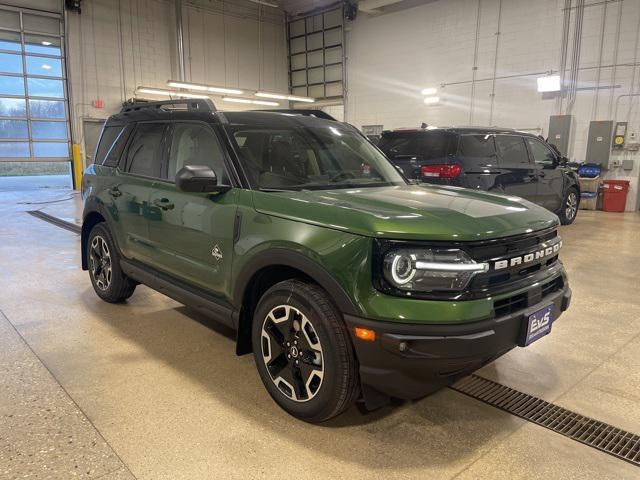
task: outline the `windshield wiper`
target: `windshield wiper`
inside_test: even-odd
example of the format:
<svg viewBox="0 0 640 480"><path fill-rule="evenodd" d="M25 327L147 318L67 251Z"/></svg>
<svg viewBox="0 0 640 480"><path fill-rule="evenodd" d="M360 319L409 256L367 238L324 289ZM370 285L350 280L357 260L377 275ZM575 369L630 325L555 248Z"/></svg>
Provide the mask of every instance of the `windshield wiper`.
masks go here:
<svg viewBox="0 0 640 480"><path fill-rule="evenodd" d="M264 192L281 192L294 191L298 191L301 189L297 188L277 188L262 187L258 188L258 190Z"/></svg>

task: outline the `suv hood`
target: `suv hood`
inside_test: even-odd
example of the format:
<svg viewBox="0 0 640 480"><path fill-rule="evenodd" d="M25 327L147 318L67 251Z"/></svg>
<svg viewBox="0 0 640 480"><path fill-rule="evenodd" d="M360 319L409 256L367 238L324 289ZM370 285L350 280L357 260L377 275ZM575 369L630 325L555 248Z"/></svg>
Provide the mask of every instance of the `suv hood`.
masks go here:
<svg viewBox="0 0 640 480"><path fill-rule="evenodd" d="M272 192L254 192L254 202L256 210L262 213L366 236L414 240L471 241L516 235L546 228L559 224L556 215L522 198L506 196L448 186L426 185L408 185L391 187L336 189L332 190Z"/></svg>

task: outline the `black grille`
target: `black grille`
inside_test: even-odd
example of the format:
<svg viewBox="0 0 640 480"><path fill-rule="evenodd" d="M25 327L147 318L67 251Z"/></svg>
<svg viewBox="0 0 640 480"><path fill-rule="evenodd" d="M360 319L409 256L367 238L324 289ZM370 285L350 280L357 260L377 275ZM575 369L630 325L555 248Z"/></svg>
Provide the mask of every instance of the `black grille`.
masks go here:
<svg viewBox="0 0 640 480"><path fill-rule="evenodd" d="M554 431L579 442L592 447L637 466L640 466L640 436L568 410L559 406L476 375L472 375L462 379L451 387L455 390L522 418Z"/></svg>
<svg viewBox="0 0 640 480"><path fill-rule="evenodd" d="M539 287L539 292L533 291L529 291L516 295L499 300L494 302L494 312L496 318L508 315L538 303L546 297L560 290L564 287L564 282L561 276Z"/></svg>

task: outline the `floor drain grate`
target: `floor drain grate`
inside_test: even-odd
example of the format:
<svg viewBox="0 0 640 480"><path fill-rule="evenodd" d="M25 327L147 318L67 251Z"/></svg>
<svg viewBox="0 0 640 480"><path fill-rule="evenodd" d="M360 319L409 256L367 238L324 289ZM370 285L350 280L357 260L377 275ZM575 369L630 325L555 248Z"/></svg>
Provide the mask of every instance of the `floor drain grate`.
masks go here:
<svg viewBox="0 0 640 480"><path fill-rule="evenodd" d="M34 210L26 212L35 217L48 222L61 228L63 228L73 232L77 234L81 234L81 227L77 224L66 221L41 211Z"/></svg>
<svg viewBox="0 0 640 480"><path fill-rule="evenodd" d="M549 429L640 467L640 436L620 429L605 423L581 415L533 396L521 392L476 375L471 375L455 383L451 388L459 392Z"/></svg>

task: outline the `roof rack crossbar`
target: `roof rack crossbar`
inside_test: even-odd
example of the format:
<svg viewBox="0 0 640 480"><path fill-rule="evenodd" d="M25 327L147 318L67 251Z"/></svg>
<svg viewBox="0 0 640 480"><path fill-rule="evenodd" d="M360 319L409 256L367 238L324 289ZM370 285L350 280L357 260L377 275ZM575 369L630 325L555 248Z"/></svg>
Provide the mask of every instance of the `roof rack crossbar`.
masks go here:
<svg viewBox="0 0 640 480"><path fill-rule="evenodd" d="M122 108L121 113L133 112L148 109L161 109L166 106L185 106L187 110L194 111L208 111L215 112L216 108L213 102L209 99L180 99L150 102L133 99L124 103Z"/></svg>
<svg viewBox="0 0 640 480"><path fill-rule="evenodd" d="M334 117L327 113L321 110L311 109L262 109L260 110L254 110L256 111L282 113L294 115L298 115L314 117L327 120L337 121Z"/></svg>

